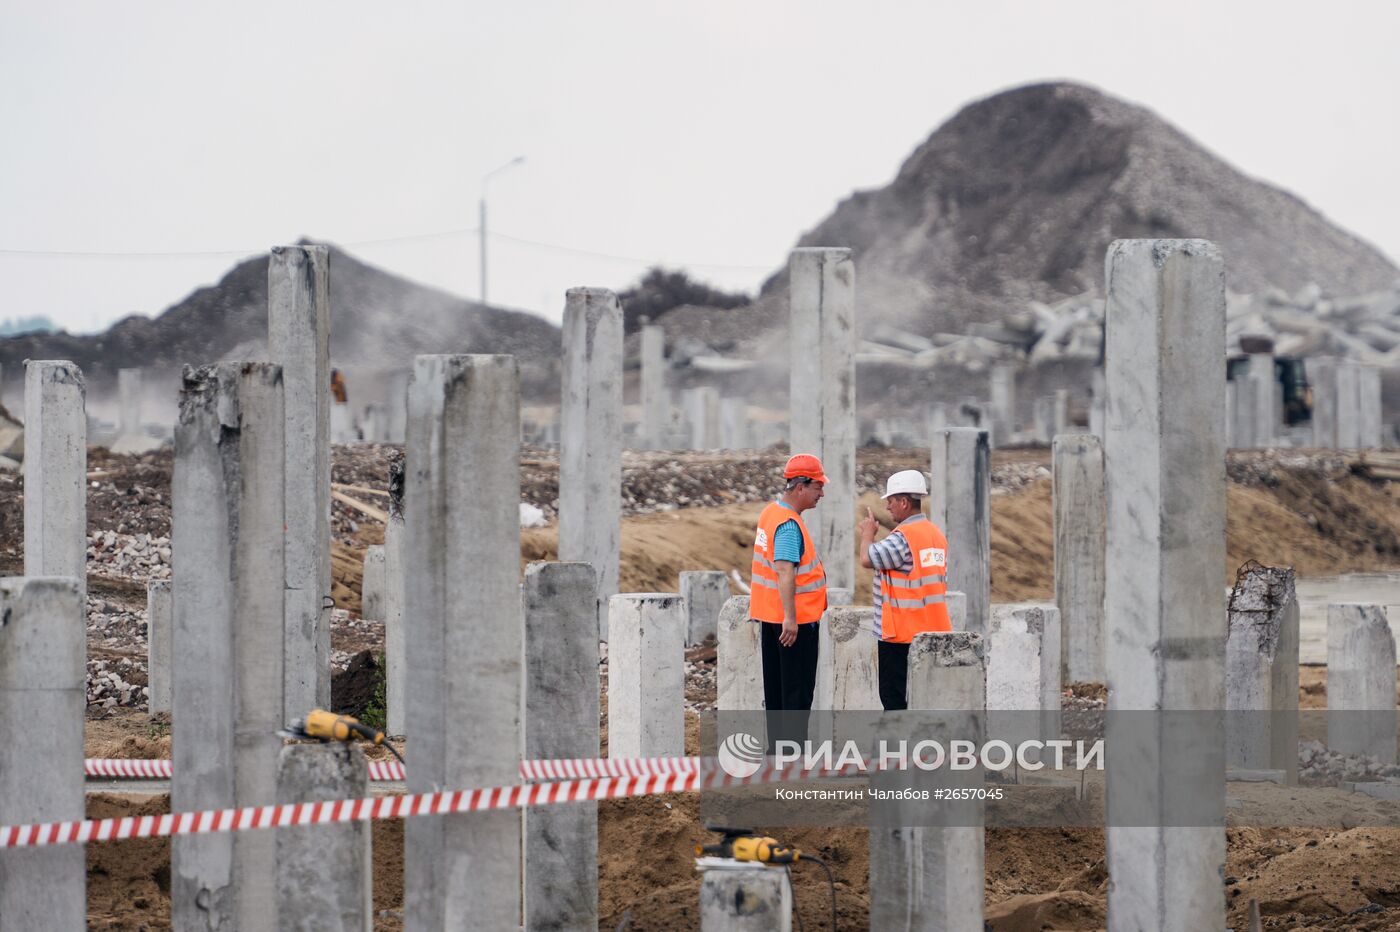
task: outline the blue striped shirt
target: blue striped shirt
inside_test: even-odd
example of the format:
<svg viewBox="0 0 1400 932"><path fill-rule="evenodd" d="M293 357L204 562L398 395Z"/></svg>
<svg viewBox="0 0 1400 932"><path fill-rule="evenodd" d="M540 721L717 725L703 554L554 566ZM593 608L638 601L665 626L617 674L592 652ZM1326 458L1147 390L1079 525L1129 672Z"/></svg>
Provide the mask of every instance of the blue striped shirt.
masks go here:
<svg viewBox="0 0 1400 932"><path fill-rule="evenodd" d="M885 539L871 544L868 550L868 556L876 571L872 586L872 598L874 609L874 632L877 639L882 637L881 611L882 597L881 572L896 571L907 573L913 570L912 552L905 537L896 527ZM906 523L924 518L923 514L915 514L901 522L901 526Z"/></svg>

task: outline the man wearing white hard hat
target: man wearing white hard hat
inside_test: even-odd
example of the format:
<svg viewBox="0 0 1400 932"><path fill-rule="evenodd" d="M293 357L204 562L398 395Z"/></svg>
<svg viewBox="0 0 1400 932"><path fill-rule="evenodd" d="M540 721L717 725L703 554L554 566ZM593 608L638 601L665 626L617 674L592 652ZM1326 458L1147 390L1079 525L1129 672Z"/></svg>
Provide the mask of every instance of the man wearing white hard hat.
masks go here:
<svg viewBox="0 0 1400 932"><path fill-rule="evenodd" d="M874 569L873 596L878 647L879 690L883 707L889 711L906 709L908 653L915 634L952 631L945 600L948 547L943 532L921 512L922 498L929 494L923 473L917 470L904 470L890 475L883 498L896 527L882 541L875 541L879 523L869 508L858 526L861 539L859 558L862 566Z"/></svg>

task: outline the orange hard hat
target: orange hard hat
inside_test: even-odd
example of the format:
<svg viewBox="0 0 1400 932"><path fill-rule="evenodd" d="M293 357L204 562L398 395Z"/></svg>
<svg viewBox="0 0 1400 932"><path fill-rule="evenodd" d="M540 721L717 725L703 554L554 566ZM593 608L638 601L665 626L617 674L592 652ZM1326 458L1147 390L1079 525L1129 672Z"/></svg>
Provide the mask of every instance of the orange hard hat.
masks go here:
<svg viewBox="0 0 1400 932"><path fill-rule="evenodd" d="M786 464L784 472L784 478L789 479L801 477L810 479L824 484L828 481L819 458L810 454L798 454L791 457Z"/></svg>

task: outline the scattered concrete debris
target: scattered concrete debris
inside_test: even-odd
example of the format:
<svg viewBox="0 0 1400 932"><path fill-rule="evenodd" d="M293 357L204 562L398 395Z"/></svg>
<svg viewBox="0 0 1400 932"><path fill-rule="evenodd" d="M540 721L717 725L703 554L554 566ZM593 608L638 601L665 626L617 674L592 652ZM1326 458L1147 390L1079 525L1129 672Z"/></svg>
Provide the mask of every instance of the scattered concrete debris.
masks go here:
<svg viewBox="0 0 1400 932"><path fill-rule="evenodd" d="M93 573L145 582L155 579L166 579L171 577L171 544L168 536L155 537L147 533L133 534L120 534L112 530L92 532L87 550L88 570Z"/></svg>
<svg viewBox="0 0 1400 932"><path fill-rule="evenodd" d="M1303 785L1335 785L1342 781L1394 779L1400 778L1400 765L1385 764L1371 756L1351 756L1329 749L1320 740L1306 740L1300 744L1299 755L1300 768L1299 777Z"/></svg>
<svg viewBox="0 0 1400 932"><path fill-rule="evenodd" d="M1316 284L1308 284L1291 296L1275 288L1257 295L1232 295L1228 305L1227 342L1232 351L1238 350L1242 339L1261 337L1273 339L1275 354L1281 356L1334 356L1376 366L1400 365L1400 284L1389 289L1350 297L1326 297Z"/></svg>
<svg viewBox="0 0 1400 932"><path fill-rule="evenodd" d="M88 705L109 709L119 706L141 708L146 707L147 693L145 664L124 657L115 660L91 659L86 663L87 677L86 700Z"/></svg>

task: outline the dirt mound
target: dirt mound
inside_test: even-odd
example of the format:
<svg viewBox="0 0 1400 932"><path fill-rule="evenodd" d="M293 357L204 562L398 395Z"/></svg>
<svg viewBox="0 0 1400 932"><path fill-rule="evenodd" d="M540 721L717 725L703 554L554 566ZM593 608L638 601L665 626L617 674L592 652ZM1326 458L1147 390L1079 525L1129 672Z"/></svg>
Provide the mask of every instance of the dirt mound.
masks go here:
<svg viewBox="0 0 1400 932"><path fill-rule="evenodd" d="M1103 928L1106 923L1106 909L1103 899L1077 891L1056 891L1048 893L1016 896L995 905L985 911L984 920L987 927L995 932L1039 932L1044 929L1067 930L1094 930Z"/></svg>
<svg viewBox="0 0 1400 932"><path fill-rule="evenodd" d="M1258 900L1265 927L1300 929L1395 929L1400 922L1400 883L1394 867L1400 852L1400 830L1367 828L1331 831L1247 828L1228 831L1227 882L1231 922L1242 928L1250 898Z"/></svg>
<svg viewBox="0 0 1400 932"><path fill-rule="evenodd" d="M520 359L524 389L557 398L558 384L554 364L559 348L559 329L536 315L484 306L408 280L363 263L339 247L330 246L331 360L337 366L407 367L416 354L444 352L512 354ZM0 340L0 361L8 371L19 371L22 359L70 359L79 365L89 380L110 381L117 368L133 366L171 369L226 358L266 358L268 257L265 253L240 262L215 284L201 288L155 317L129 316L99 335L79 336L63 333L31 333Z"/></svg>
<svg viewBox="0 0 1400 932"><path fill-rule="evenodd" d="M1392 930L1400 925L1400 887L1390 866L1400 852L1400 829L1232 828L1227 832L1228 852L1224 891L1229 900L1231 927L1242 928L1249 899L1259 899L1269 928ZM700 822L699 795L693 793L606 801L599 806L601 927L640 929L696 929L699 879L690 858L693 845L710 839ZM986 921L996 930L1095 929L1104 927L1107 880L1102 829L996 828L986 831L985 887ZM167 842L152 839L91 847L88 857L91 920L95 928L164 928L168 910ZM839 929L868 926L868 832L855 828L773 830L788 841L828 862L835 875ZM374 822L374 903L377 929L401 928L394 916L402 909L402 822ZM148 728L142 715L121 709L121 714L88 722L88 755L168 756L168 738L153 748L130 734ZM808 928L827 928L830 892L819 868L797 868L793 874L797 911ZM142 798L94 796L90 801L91 817L155 814L167 808L167 797ZM1301 688L1304 707L1315 707L1325 691L1325 669L1304 667ZM686 716L686 753L699 751L699 719ZM1231 792L1252 807L1259 784L1232 784ZM602 751L606 754L606 696L602 697ZM387 752L377 747L373 756L383 759Z"/></svg>
<svg viewBox="0 0 1400 932"><path fill-rule="evenodd" d="M88 929L170 930L170 840L166 838L147 838L88 845L86 849L87 871ZM93 794L87 797L86 814L89 819L162 815L170 811L168 795L137 797L126 795Z"/></svg>
<svg viewBox="0 0 1400 932"><path fill-rule="evenodd" d="M123 709L122 712L140 719L134 719L124 715L105 729L95 727L96 721L88 721L85 739L85 756L93 758L134 760L145 759L172 759L171 737L168 723L164 725L152 724L146 726L145 736L125 733L133 724L140 728L149 718L146 713Z"/></svg>
<svg viewBox="0 0 1400 932"><path fill-rule="evenodd" d="M383 673L375 653L368 649L355 654L345 669L333 675L331 689L331 710L337 713L362 718L367 708L376 703L376 696Z"/></svg>
<svg viewBox="0 0 1400 932"><path fill-rule="evenodd" d="M961 332L965 323L1001 318L1009 301L1050 301L1101 288L1105 250L1113 239L1199 237L1215 241L1228 257L1231 287L1242 293L1276 286L1292 292L1313 281L1329 293L1354 293L1391 286L1400 271L1377 250L1334 225L1293 195L1242 174L1151 112L1085 86L1057 82L1016 88L970 104L941 126L904 162L895 180L883 189L854 193L800 239L800 246L850 246L857 264L863 327L886 323L929 336L938 331ZM779 329L785 327L786 271L779 271L765 285L759 302Z"/></svg>

